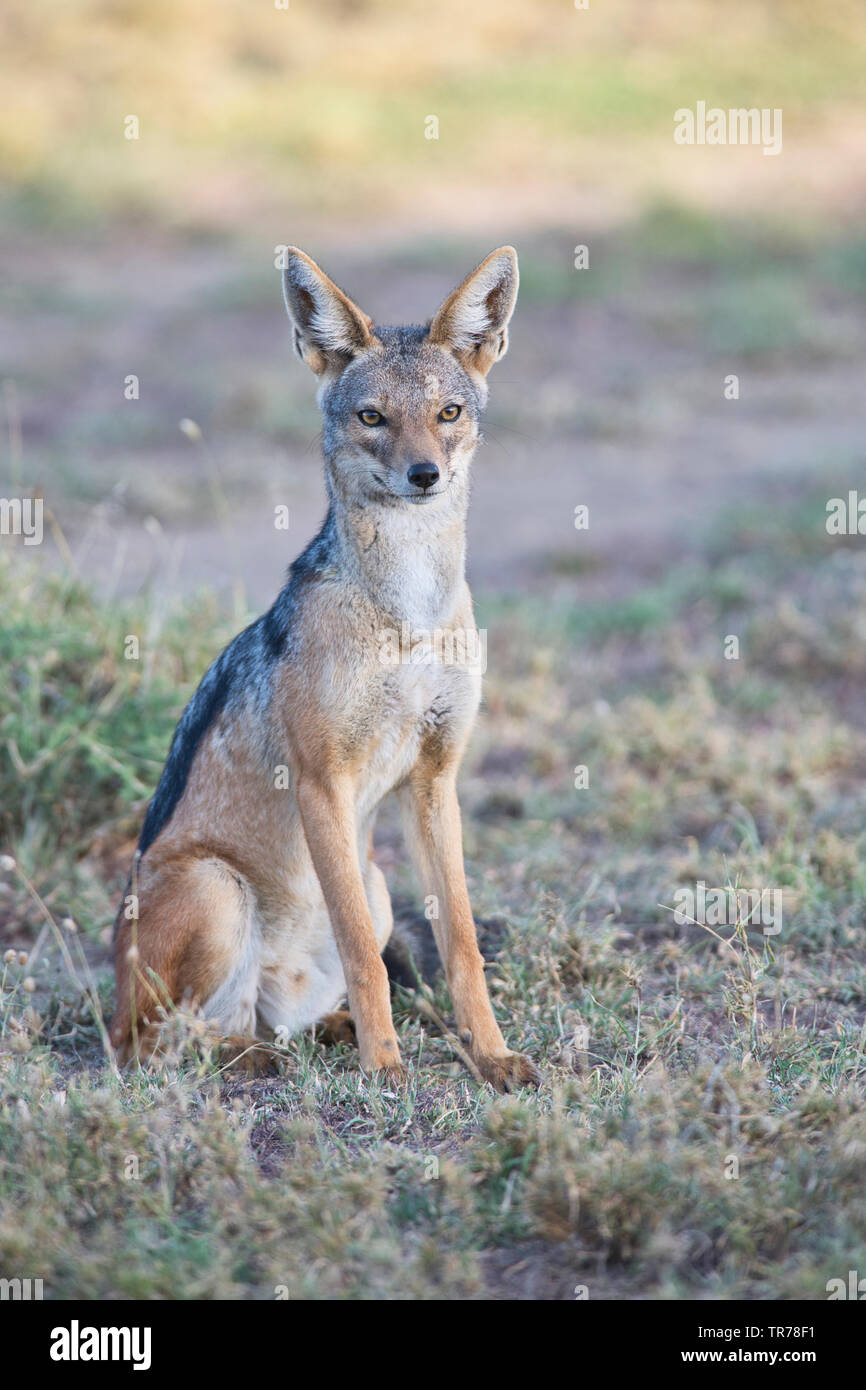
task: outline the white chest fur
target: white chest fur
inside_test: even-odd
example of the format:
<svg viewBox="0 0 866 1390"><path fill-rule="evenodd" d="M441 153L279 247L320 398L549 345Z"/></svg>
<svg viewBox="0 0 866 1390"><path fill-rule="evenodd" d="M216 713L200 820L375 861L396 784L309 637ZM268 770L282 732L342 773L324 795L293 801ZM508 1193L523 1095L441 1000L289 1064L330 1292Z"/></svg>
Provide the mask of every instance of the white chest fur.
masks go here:
<svg viewBox="0 0 866 1390"><path fill-rule="evenodd" d="M380 732L360 780L359 811L371 812L383 797L406 778L419 757L425 741L432 736L460 739L474 718L480 698L480 671L442 661L429 645L416 642L411 649L411 659L403 659L389 671L385 681Z"/></svg>

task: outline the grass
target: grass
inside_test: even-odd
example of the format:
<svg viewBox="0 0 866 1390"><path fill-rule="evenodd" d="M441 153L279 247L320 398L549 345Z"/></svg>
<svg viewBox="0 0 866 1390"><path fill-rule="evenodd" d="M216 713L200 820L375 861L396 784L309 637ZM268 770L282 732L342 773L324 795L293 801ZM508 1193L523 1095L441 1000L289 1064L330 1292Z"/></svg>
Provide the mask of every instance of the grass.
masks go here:
<svg viewBox="0 0 866 1390"><path fill-rule="evenodd" d="M788 542L821 526L820 499L808 495L748 516L740 531L718 517L693 558L644 593L571 621L566 602L480 600L490 639L486 706L464 777L466 857L494 1004L511 1041L543 1065L540 1093L496 1098L473 1082L403 992L394 1013L412 1078L403 1092L361 1076L354 1052L293 1038L276 1077L255 1081L223 1069L192 1018L173 1020L174 1051L164 1072L118 1074L103 1053L101 1019L112 1007L105 933L122 887L131 842L178 712L232 623L204 598L158 613L146 597L131 605L98 602L59 565L4 551L0 760L1 802L0 943L8 955L0 977L0 1270L44 1279L47 1297L468 1299L489 1296L611 1297L824 1298L826 1282L856 1267L866 1234L862 1197L866 910L866 729L847 691L862 662L852 635L866 604L864 555L853 547ZM680 885L781 890L782 931L766 938L736 912L725 926L676 925L671 908ZM396 893L412 893L389 810L378 833ZM724 529L737 583L712 566ZM742 630L741 660L725 662L720 636ZM141 634L142 660L124 660L124 638ZM436 1008L449 1017L442 980L433 983ZM588 767L589 787L575 789L574 765ZM796 620L780 626L779 593Z"/></svg>

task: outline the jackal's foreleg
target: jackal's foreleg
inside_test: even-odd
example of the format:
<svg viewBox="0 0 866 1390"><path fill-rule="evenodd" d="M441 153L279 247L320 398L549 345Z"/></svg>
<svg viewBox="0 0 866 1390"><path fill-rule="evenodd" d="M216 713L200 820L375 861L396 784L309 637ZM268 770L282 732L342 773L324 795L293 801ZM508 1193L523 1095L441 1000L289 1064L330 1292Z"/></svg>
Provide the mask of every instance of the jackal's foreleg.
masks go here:
<svg viewBox="0 0 866 1390"><path fill-rule="evenodd" d="M482 1075L498 1089L510 1090L514 1084L538 1084L538 1073L528 1058L508 1050L490 1001L465 879L461 819L456 787L456 766L443 771L429 769L423 762L418 765L402 795L407 840L425 895L434 895L434 912L431 923L446 975L461 1039L466 1042Z"/></svg>
<svg viewBox="0 0 866 1390"><path fill-rule="evenodd" d="M356 1031L361 1063L365 1071L383 1069L402 1072L402 1062L391 1013L388 979L366 893L358 852L353 785L348 777L332 776L326 784L306 774L298 780L297 798L309 850L323 891L346 980L350 1012Z"/></svg>

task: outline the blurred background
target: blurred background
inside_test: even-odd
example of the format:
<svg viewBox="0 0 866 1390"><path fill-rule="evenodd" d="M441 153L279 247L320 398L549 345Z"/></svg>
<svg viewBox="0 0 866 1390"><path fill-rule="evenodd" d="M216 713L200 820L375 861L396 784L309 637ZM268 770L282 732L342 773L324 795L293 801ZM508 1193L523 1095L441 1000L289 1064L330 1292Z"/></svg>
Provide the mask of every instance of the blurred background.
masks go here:
<svg viewBox="0 0 866 1390"><path fill-rule="evenodd" d="M380 322L426 319L455 282L493 246L512 241L521 253L522 288L509 357L493 374L487 446L477 460L470 575L482 590L570 584L579 569L584 591L622 589L695 543L713 509L848 484L863 455L866 267L866 12L857 4L625 0L580 11L567 0L399 3L370 0L237 4L222 0L73 0L45 15L24 0L7 0L0 21L7 112L0 126L4 265L0 349L7 483L43 492L80 566L104 591L215 586L266 603L324 512L313 380L293 357L273 259L279 243L299 243ZM783 109L783 153L773 158L756 146L684 147L673 142L673 112L697 104ZM590 505L590 532L575 536L576 504ZM290 505L290 531L274 531L274 504ZM724 399L724 377L740 376L740 400ZM183 417L200 425L201 441L178 430ZM575 246L588 247L588 269L574 269ZM125 400L124 383L137 375L139 399Z"/></svg>
<svg viewBox="0 0 866 1390"><path fill-rule="evenodd" d="M46 1297L272 1297L275 1284L316 1295L573 1297L584 1276L594 1297L820 1298L866 1244L862 1182L866 911L866 536L827 534L827 500L866 490L866 6L801 0L589 0L394 0L148 0L71 0L49 7L5 0L0 21L5 107L0 129L0 499L36 492L47 505L43 546L0 538L0 1270L45 1277ZM404 1110L368 1100L349 1048L333 1056L303 1035L289 1045L285 1076L255 1093L195 1063L185 1101L171 1079L109 1083L101 1022L113 1009L110 933L141 823L180 712L221 646L273 597L325 512L314 379L292 353L274 253L299 243L379 322L424 320L489 249L510 241L519 249L522 285L507 358L493 369L485 444L475 460L468 563L479 623L488 633L484 705L460 779L467 872L495 1009L550 1082L539 1097L492 1106L454 1067L448 1045L399 999L396 1023L419 1082ZM784 894L783 930L771 941L739 918L728 942L671 918L679 888L700 884ZM675 144L674 112L706 107L782 110L782 147ZM392 806L384 805L375 846L402 921L424 924ZM196 1089L204 1075L254 1107L230 1144ZM304 1115L319 1137L281 1148L282 1118ZM129 1153L156 1154L138 1183L116 1177ZM419 1161L442 1151L442 1182L418 1182ZM722 1168L731 1146L744 1157L740 1183ZM289 506L289 531L274 528L277 504Z"/></svg>

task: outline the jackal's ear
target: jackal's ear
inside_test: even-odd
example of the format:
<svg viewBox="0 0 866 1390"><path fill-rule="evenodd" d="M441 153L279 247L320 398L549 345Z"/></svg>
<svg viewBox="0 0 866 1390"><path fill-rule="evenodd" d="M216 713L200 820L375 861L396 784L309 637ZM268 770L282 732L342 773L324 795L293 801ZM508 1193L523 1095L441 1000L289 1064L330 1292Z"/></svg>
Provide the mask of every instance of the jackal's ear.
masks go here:
<svg viewBox="0 0 866 1390"><path fill-rule="evenodd" d="M494 362L503 356L508 346L507 326L515 306L519 280L517 254L513 247L505 246L490 253L485 259L447 299L434 317L429 332L431 341L451 350L468 370L485 376Z"/></svg>
<svg viewBox="0 0 866 1390"><path fill-rule="evenodd" d="M284 300L293 326L294 345L298 354L318 376L329 370L342 370L355 355L376 341L371 320L304 252L290 246L287 250L283 279Z"/></svg>

